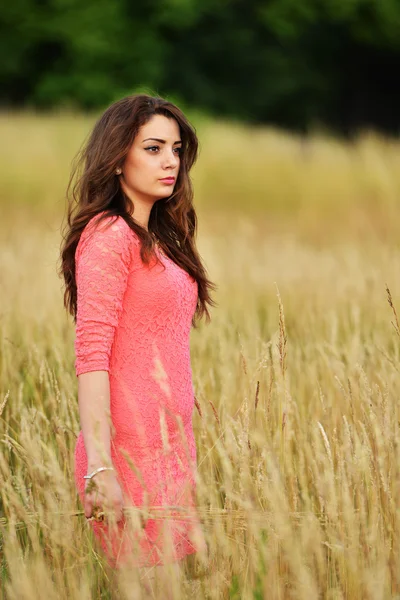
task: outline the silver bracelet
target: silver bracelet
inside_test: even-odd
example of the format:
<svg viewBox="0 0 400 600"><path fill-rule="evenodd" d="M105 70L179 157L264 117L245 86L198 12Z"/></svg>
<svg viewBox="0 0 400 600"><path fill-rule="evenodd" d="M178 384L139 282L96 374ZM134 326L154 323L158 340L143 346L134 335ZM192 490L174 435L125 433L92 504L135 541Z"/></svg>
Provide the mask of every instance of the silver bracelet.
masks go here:
<svg viewBox="0 0 400 600"><path fill-rule="evenodd" d="M112 467L106 467L102 466L104 467L100 467L93 471L91 474L83 476L84 479L90 479L95 475L100 472L107 470L114 470L114 468Z"/></svg>

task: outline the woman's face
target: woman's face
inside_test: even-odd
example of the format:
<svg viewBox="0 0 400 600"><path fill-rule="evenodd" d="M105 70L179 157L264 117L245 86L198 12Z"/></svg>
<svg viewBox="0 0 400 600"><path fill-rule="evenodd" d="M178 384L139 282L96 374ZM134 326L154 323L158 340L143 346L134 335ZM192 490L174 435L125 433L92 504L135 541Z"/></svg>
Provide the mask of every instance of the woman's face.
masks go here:
<svg viewBox="0 0 400 600"><path fill-rule="evenodd" d="M154 115L149 122L142 126L136 136L123 165L120 181L125 192L133 201L137 200L152 201L168 197L173 193L180 166L180 155L182 145L179 126L175 119L170 119L162 115Z"/></svg>

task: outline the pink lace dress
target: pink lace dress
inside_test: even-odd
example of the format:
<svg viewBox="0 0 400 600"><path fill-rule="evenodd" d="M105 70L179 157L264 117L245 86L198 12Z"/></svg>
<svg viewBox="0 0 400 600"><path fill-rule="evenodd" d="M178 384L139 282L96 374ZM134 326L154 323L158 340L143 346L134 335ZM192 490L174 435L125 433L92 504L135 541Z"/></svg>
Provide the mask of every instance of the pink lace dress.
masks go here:
<svg viewBox="0 0 400 600"><path fill-rule="evenodd" d="M177 507L189 508L195 515L195 485L196 449L192 423L194 400L189 344L191 321L197 304L197 282L157 248L162 264L153 259L147 267L140 259L140 240L122 218L108 218L99 224L95 216L83 231L76 250L77 312L75 347L75 365L76 375L95 370L104 370L109 372L111 417L113 426L111 446L112 461L124 494L126 506ZM206 549L198 519L179 518L179 511L169 518L148 518L133 536L127 525L127 514L113 531L103 522L91 521L94 532L110 564L115 567L128 563L143 566L178 560L189 554ZM80 498L83 503L87 457L83 437L80 430L75 449L75 483Z"/></svg>

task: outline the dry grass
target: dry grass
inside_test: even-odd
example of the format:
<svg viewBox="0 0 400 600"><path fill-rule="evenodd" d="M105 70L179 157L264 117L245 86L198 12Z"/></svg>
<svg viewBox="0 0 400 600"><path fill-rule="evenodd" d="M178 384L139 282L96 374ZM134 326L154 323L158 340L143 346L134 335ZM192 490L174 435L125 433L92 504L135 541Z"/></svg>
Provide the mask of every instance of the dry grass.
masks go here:
<svg viewBox="0 0 400 600"><path fill-rule="evenodd" d="M219 289L212 323L192 331L192 364L198 409L194 415L199 467L198 503L209 548L207 561L187 561L183 581L176 583L177 597L255 599L386 599L400 596L400 536L399 361L400 251L397 245L400 145L367 135L352 145L317 137L304 141L269 131L256 133L236 127L199 123L203 154L195 172L200 218L200 250ZM0 120L0 129L8 144L2 155L0 202L5 214L0 230L1 333L0 342L0 464L1 482L0 527L1 593L12 600L48 598L140 598L137 572L117 582L98 553L85 520L80 515L73 482L73 449L79 428L73 356L73 326L62 310L61 283L55 275L63 192L69 158L92 121L79 117L15 117Z"/></svg>

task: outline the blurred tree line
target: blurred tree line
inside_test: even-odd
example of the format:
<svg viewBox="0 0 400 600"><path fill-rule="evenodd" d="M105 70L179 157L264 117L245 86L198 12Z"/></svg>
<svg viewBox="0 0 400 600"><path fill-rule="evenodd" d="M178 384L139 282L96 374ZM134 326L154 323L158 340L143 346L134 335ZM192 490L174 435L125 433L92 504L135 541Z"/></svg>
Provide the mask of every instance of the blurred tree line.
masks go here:
<svg viewBox="0 0 400 600"><path fill-rule="evenodd" d="M365 126L373 126L394 133L399 133L400 115L400 0L13 0L3 4L0 16L0 75L2 83L1 105L48 107L68 106L90 109L103 106L145 85L155 93L167 95L212 114L259 123L267 122L300 130L323 124L346 133Z"/></svg>

